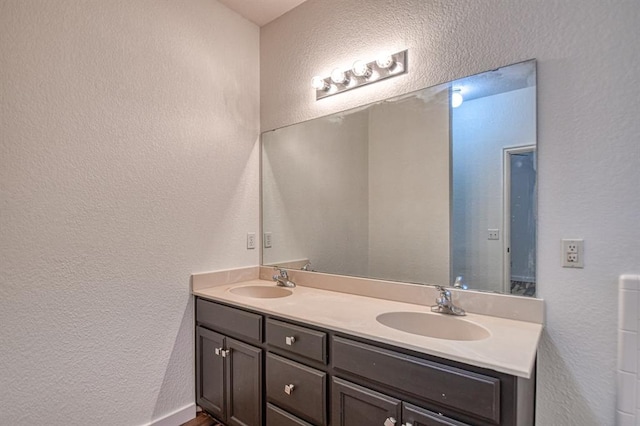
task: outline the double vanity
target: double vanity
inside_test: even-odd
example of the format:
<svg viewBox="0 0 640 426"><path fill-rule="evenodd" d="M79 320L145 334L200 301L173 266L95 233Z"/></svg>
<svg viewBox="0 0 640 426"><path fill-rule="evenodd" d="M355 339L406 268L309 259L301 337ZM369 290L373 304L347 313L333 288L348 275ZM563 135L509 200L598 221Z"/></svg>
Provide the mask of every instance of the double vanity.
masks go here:
<svg viewBox="0 0 640 426"><path fill-rule="evenodd" d="M534 424L535 358L543 320L543 300L533 298L536 292L536 62L530 60L262 133L261 140L261 267L192 276L192 289L196 299L196 403L227 425L403 426L482 425L525 426ZM454 289L436 289L433 284L453 283Z"/></svg>
<svg viewBox="0 0 640 426"><path fill-rule="evenodd" d="M366 294L358 289L375 288L374 280L363 287L361 280L295 271L293 279L298 285L294 288L279 287L269 279L271 267L193 275L192 289L196 299L196 403L227 425L270 426L310 425L323 426L407 425L532 425L534 421L535 354L542 327L542 300L532 298L528 306L509 312L501 312L498 305L510 296L467 293L460 302L463 308L480 306L479 297L490 308L508 317L523 317L525 321L472 313L459 317L430 312L438 292L432 287L397 284L386 285L394 295ZM454 293L454 300L461 300L460 293ZM337 285L347 292L335 291ZM540 321L533 321L538 312Z"/></svg>

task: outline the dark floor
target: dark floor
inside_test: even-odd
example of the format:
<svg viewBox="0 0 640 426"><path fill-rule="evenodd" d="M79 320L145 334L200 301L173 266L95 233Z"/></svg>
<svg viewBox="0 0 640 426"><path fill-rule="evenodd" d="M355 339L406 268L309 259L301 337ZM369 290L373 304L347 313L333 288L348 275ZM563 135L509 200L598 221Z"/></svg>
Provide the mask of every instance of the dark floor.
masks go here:
<svg viewBox="0 0 640 426"><path fill-rule="evenodd" d="M511 280L511 294L515 295L528 296L532 297L535 296L536 288L536 282L528 282Z"/></svg>
<svg viewBox="0 0 640 426"><path fill-rule="evenodd" d="M221 424L204 412L199 412L196 418L180 426L222 426Z"/></svg>

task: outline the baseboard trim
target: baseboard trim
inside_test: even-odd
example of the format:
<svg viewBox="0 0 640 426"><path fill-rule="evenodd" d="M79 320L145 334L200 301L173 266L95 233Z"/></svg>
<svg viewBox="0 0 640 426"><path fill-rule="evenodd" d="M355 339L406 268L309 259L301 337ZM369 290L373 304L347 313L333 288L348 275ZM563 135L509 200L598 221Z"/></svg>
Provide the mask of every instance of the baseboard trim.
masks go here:
<svg viewBox="0 0 640 426"><path fill-rule="evenodd" d="M192 403L164 416L158 419L152 421L144 426L178 426L183 424L195 418L196 416L196 403Z"/></svg>

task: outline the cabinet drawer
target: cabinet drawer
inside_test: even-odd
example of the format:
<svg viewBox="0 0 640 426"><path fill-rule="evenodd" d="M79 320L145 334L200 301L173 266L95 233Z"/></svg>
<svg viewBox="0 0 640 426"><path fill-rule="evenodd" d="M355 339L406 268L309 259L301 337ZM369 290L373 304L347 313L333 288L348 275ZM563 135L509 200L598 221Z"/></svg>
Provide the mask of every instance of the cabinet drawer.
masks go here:
<svg viewBox="0 0 640 426"><path fill-rule="evenodd" d="M289 352L303 356L310 359L322 362L326 364L327 359L326 354L326 333L290 324L280 321L272 319L267 319L266 324L266 341L271 346L283 349Z"/></svg>
<svg viewBox="0 0 640 426"><path fill-rule="evenodd" d="M266 364L266 389L268 401L316 425L326 425L326 373L314 369L276 355L268 353ZM287 388L293 385L293 389L287 392Z"/></svg>
<svg viewBox="0 0 640 426"><path fill-rule="evenodd" d="M457 421L419 407L407 403L403 403L402 410L402 414L403 424L415 426L471 426L467 424Z"/></svg>
<svg viewBox="0 0 640 426"><path fill-rule="evenodd" d="M380 426L388 424L387 420L392 423L391 419L397 422L401 417L401 401L397 399L370 389L333 377L331 394L332 396L332 411L331 422L332 426Z"/></svg>
<svg viewBox="0 0 640 426"><path fill-rule="evenodd" d="M439 405L452 408L495 423L500 424L500 379L471 372L415 357L338 337L333 337L332 356L334 368L398 389L421 399L431 401Z"/></svg>
<svg viewBox="0 0 640 426"><path fill-rule="evenodd" d="M196 321L200 324L221 331L226 334L230 335L249 342L258 343L262 343L262 316L234 308L208 301L198 298L196 305Z"/></svg>
<svg viewBox="0 0 640 426"><path fill-rule="evenodd" d="M267 404L267 413L266 417L267 419L266 426L312 426L311 424L306 422L279 408L271 404Z"/></svg>

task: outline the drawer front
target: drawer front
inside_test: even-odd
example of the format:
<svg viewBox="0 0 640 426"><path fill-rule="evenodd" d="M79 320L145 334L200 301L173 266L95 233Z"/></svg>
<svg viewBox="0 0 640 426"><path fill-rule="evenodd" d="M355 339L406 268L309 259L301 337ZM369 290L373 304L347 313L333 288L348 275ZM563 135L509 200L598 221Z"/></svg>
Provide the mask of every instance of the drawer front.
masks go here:
<svg viewBox="0 0 640 426"><path fill-rule="evenodd" d="M402 413L403 424L410 424L413 426L471 426L467 424L457 421L419 407L403 402Z"/></svg>
<svg viewBox="0 0 640 426"><path fill-rule="evenodd" d="M332 380L332 411L331 422L332 426L360 426L396 424L400 420L401 410L401 401L397 399L372 390L346 381L335 377Z"/></svg>
<svg viewBox="0 0 640 426"><path fill-rule="evenodd" d="M266 426L312 426L311 424L306 422L279 408L271 404L267 404L267 412L266 419L267 417Z"/></svg>
<svg viewBox="0 0 640 426"><path fill-rule="evenodd" d="M205 326L221 331L226 334L230 335L249 342L258 343L262 343L262 316L248 312L239 309L233 308L198 298L196 306L196 321Z"/></svg>
<svg viewBox="0 0 640 426"><path fill-rule="evenodd" d="M439 405L452 408L495 423L500 424L500 379L471 372L365 344L338 337L333 337L332 356L334 368L398 389L421 399L431 401Z"/></svg>
<svg viewBox="0 0 640 426"><path fill-rule="evenodd" d="M266 389L268 401L316 425L326 425L326 373L314 369L276 355L268 353L266 364Z"/></svg>
<svg viewBox="0 0 640 426"><path fill-rule="evenodd" d="M272 319L267 319L266 326L266 341L271 346L283 349L289 352L303 356L312 360L319 361L326 364L327 360L326 353L326 333L309 329Z"/></svg>

